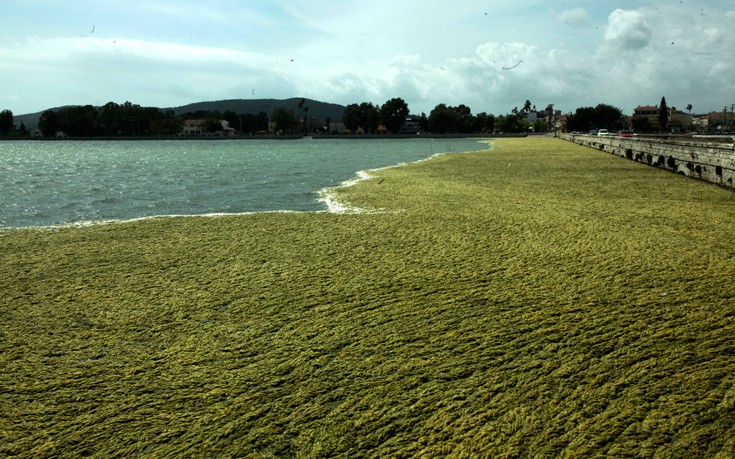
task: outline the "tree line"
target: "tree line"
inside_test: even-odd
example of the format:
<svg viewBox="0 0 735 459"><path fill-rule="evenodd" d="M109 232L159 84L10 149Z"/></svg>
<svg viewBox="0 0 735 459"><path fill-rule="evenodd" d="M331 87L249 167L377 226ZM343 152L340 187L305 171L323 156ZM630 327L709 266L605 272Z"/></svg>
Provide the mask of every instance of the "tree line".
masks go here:
<svg viewBox="0 0 735 459"><path fill-rule="evenodd" d="M22 122L20 128L16 130L13 122L14 118L11 110L6 109L1 111L0 112L0 135L7 136L13 134L17 136L21 136L28 132L27 131L24 124Z"/></svg>
<svg viewBox="0 0 735 459"><path fill-rule="evenodd" d="M178 132L179 126L173 118L172 114L153 107L145 107L127 102L123 104L110 102L101 107L95 107L91 105L65 107L58 110L48 110L43 112L39 120L39 129L45 137L52 137L58 132L63 132L67 135L75 137L118 136L153 135L173 135Z"/></svg>
<svg viewBox="0 0 735 459"><path fill-rule="evenodd" d="M367 133L377 133L382 126L386 132L396 134L402 132L405 123L410 114L408 106L402 98L392 98L379 107L369 102L356 103L346 106L342 121L346 129L353 133L360 131ZM492 132L494 128L494 116L484 112L473 116L469 107L461 105L455 107L444 104L439 104L432 110L428 116L424 113L419 116L412 117L418 124L421 131L441 134L446 133L469 133Z"/></svg>
<svg viewBox="0 0 735 459"><path fill-rule="evenodd" d="M214 133L222 129L220 120L226 120L232 128L244 134L268 133L270 127L280 133L292 133L331 132L331 123L342 120L346 129L353 133L357 132L376 133L381 125L388 133L401 133L409 113L408 105L402 98L394 98L379 106L366 102L347 105L341 120L333 120L328 117L323 123L308 116L309 107L303 98L298 106L298 113L291 109L276 107L269 116L263 111L256 114L212 111L196 111L175 115L173 110L164 110L154 107L145 107L129 102L121 104L110 102L101 107L89 105L64 107L56 110L47 110L40 115L38 127L44 137L52 137L61 132L72 137L157 136L174 136L180 134L183 121L187 119L204 119L203 132ZM441 133L493 132L495 117L485 112L473 116L468 106L462 105L454 107L439 103L428 117L423 113L417 118L421 131ZM0 116L0 133L6 135L14 131L13 116L11 110L4 110ZM30 134L22 127L23 134Z"/></svg>
<svg viewBox="0 0 735 459"><path fill-rule="evenodd" d="M263 111L257 114L238 114L232 111L219 112L215 111L196 111L175 115L173 110L162 110L156 107L145 107L129 102L122 104L110 102L101 107L95 107L91 105L65 107L55 110L47 110L40 115L38 127L44 137L53 137L62 132L70 137L161 136L175 136L180 134L183 121L187 119L205 119L203 128L205 132L215 133L223 129L220 120L227 120L233 128L245 133L256 133L267 131L269 118ZM13 113L9 110L3 110L0 114L0 135L20 137L31 135L23 124L17 129L13 122Z"/></svg>
<svg viewBox="0 0 735 459"><path fill-rule="evenodd" d="M182 124L185 119L205 119L204 131L213 133L223 129L220 120L226 119L232 127L246 133L267 130L268 122L266 113L252 114L240 114L230 111L224 113L199 111L176 115L172 109L164 110L154 107L145 107L127 102L120 104L110 102L99 108L89 105L83 106L65 107L56 111L46 110L39 119L39 129L45 137L53 136L58 132L63 132L67 135L75 137L118 136L175 136L180 134Z"/></svg>
<svg viewBox="0 0 735 459"><path fill-rule="evenodd" d="M297 111L281 107L275 108L269 116L263 111L256 114L212 111L196 111L176 115L173 110L164 110L154 107L145 107L129 102L121 104L110 102L99 108L91 105L66 107L43 112L39 120L39 129L45 137L54 137L58 131L74 137L155 136L175 136L180 134L183 121L187 119L205 119L204 132L214 133L223 129L220 120L226 120L232 128L244 134L256 134L268 132L272 129L279 133L293 133L332 132L331 123L341 121L348 132L376 133L382 130L395 134L404 132L405 123L408 118L418 124L420 131L439 134L452 133L491 133L495 132L518 133L533 131L540 132L553 129L553 104L538 112L542 117L530 121L529 114L537 111L528 99L521 109L513 108L508 114L497 116L484 112L473 114L467 105L450 106L442 103L435 106L430 113L411 116L408 104L401 98L392 98L380 106L370 102L354 103L346 106L341 120L326 119L321 122L308 116L309 109L305 99L300 100ZM627 123L621 109L605 104L600 104L595 107L582 107L567 116L567 131L586 131L603 127L612 130L624 129ZM29 135L24 126L17 130L13 124L13 113L4 109L0 114L0 135Z"/></svg>
<svg viewBox="0 0 735 459"><path fill-rule="evenodd" d="M450 106L442 103L435 106L428 115L411 116L419 125L421 131L436 134L456 133L460 134L505 132L506 133L542 132L552 129L553 113L553 104L549 104L543 112L543 117L531 122L528 117L535 108L528 99L521 110L516 107L509 114L497 116L484 112L473 114L467 105ZM388 133L401 133L405 121L410 113L408 106L400 97L386 101L381 107L368 102L356 103L346 106L343 118L344 128L353 133L361 131L367 133L377 133L381 125Z"/></svg>
<svg viewBox="0 0 735 459"><path fill-rule="evenodd" d="M589 132L590 130L602 128L607 129L611 132L616 132L619 130L627 128L627 119L619 108L606 104L601 103L594 107L585 107L577 108L574 114L567 115L566 128L567 131Z"/></svg>

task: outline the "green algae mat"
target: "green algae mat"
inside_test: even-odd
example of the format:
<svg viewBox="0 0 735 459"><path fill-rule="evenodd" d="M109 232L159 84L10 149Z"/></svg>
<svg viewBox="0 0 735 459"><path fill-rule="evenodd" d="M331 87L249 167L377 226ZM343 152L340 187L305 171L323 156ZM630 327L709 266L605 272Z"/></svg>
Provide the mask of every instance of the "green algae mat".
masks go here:
<svg viewBox="0 0 735 459"><path fill-rule="evenodd" d="M485 152L445 155L425 162L378 171L373 179L339 190L340 199L363 213L276 213L204 218L166 218L81 228L1 231L0 247L0 457L299 457L460 457L544 458L551 457L732 458L735 446L735 193L557 139L502 139Z"/></svg>

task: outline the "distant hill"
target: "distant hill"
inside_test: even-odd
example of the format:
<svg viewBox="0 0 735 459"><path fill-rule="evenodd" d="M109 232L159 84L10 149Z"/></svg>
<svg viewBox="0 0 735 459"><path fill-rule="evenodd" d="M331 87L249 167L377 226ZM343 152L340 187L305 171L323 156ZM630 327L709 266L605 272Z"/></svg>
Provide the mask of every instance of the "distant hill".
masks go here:
<svg viewBox="0 0 735 459"><path fill-rule="evenodd" d="M288 99L236 99L206 102L199 102L173 108L176 115L197 111L232 111L236 113L251 113L256 114L262 111L270 116L275 108L284 108L293 110L297 115L300 114L298 105L302 98L292 98ZM328 115L334 121L341 120L345 107L341 105L317 101L309 99L305 99L304 107L308 107L308 116L324 122Z"/></svg>
<svg viewBox="0 0 735 459"><path fill-rule="evenodd" d="M49 109L43 111L34 113L28 114L19 115L14 113L13 121L16 126L20 127L21 122L25 125L26 129L30 130L38 128L38 121L43 112L48 111ZM50 110L57 111L69 106L63 106L61 107L55 107L50 109Z"/></svg>
<svg viewBox="0 0 735 459"><path fill-rule="evenodd" d="M288 99L232 99L216 101L198 102L171 108L177 116L190 112L201 111L215 111L224 112L229 110L238 113L249 113L256 114L262 111L270 116L275 108L284 108L293 110L297 115L301 115L298 105L302 98L292 98ZM345 107L341 105L317 101L310 99L305 99L304 107L308 107L308 116L323 122L328 115L333 121L341 120ZM22 121L27 129L36 129L38 125L38 120L45 110L40 112L20 115L14 115L14 123L19 126ZM56 107L48 109L56 111L66 107ZM161 110L167 110L171 107L165 107Z"/></svg>

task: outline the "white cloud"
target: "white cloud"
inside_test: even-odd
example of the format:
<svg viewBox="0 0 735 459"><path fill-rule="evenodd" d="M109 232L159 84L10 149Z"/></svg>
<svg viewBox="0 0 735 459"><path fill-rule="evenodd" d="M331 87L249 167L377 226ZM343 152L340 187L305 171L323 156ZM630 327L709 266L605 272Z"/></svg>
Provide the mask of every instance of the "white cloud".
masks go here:
<svg viewBox="0 0 735 459"><path fill-rule="evenodd" d="M576 9L567 10L561 13L560 18L565 24L572 25L581 25L590 22L591 18L588 12L583 8L574 8Z"/></svg>
<svg viewBox="0 0 735 459"><path fill-rule="evenodd" d="M652 34L651 28L645 20L640 12L617 9L611 13L608 19L608 24L604 36L605 39L624 49L641 49L647 46L651 40Z"/></svg>
<svg viewBox="0 0 735 459"><path fill-rule="evenodd" d="M330 1L277 0L258 3L217 0L211 6L158 0L149 8L149 2L90 2L65 8L47 8L31 18L19 7L8 6L8 26L0 37L0 71L4 76L0 97L16 113L26 113L57 105L129 100L144 105L180 105L202 99L307 97L344 104L366 101L381 103L393 97L404 97L412 112L430 111L437 103L469 105L473 111L504 113L528 99L538 106L550 103L567 112L581 106L609 103L629 112L636 104L656 103L664 94L671 105L719 108L735 91L735 61L728 59L735 44L735 15L715 2L664 4L659 0L635 0L635 9L613 9L601 2L569 0L563 10L553 11L547 2L502 0L485 6L469 0L458 0L450 4L421 4L416 0L395 4L394 0L349 1L337 7ZM14 104L10 96L21 97L22 103Z"/></svg>
<svg viewBox="0 0 735 459"><path fill-rule="evenodd" d="M606 100L619 106L628 113L635 105L656 104L664 95L671 106L682 107L690 103L694 105L696 111L704 112L721 107L721 99L730 100L729 94L735 93L735 81L730 77L735 71L735 62L728 58L735 43L735 36L725 32L735 24L725 15L715 15L700 6L689 8L678 4L641 8L635 11L618 10L609 17L609 28L605 32L605 42L600 45L588 64L604 71L598 72L596 84ZM632 20L628 27L619 23L625 18ZM635 38L641 30L646 31L639 40Z"/></svg>

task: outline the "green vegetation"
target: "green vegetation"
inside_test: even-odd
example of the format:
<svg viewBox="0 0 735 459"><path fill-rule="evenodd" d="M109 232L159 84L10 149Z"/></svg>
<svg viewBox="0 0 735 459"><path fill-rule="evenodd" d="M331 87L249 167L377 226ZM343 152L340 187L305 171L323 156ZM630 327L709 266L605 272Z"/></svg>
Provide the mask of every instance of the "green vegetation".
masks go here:
<svg viewBox="0 0 735 459"><path fill-rule="evenodd" d="M350 104L345 107L344 114L342 119L345 126L348 130L354 133L359 129L369 133L375 133L380 123L380 108L375 106L370 102L363 102L359 104Z"/></svg>
<svg viewBox="0 0 735 459"><path fill-rule="evenodd" d="M157 107L145 107L129 102L122 104L110 102L101 107L95 107L91 105L62 107L56 110L46 110L39 119L39 128L45 137L55 137L59 131L66 135L74 137L123 136L171 136L179 133L181 120L175 119L172 111L165 112Z"/></svg>
<svg viewBox="0 0 735 459"><path fill-rule="evenodd" d="M425 128L434 133L465 133L492 132L495 128L495 119L493 115L483 112L476 115L472 115L470 108L464 105L460 105L456 107L448 106L444 104L439 104L431 111ZM525 132L521 130L513 131L507 128L504 132Z"/></svg>
<svg viewBox="0 0 735 459"><path fill-rule="evenodd" d="M384 125L389 133L398 133L405 122L409 112L408 106L404 100L400 98L392 98L383 104L380 109L380 117L381 121Z"/></svg>
<svg viewBox="0 0 735 459"><path fill-rule="evenodd" d="M603 457L734 457L735 448L735 195L727 190L555 139L502 139L489 151L445 156L404 167L381 170L375 178L339 192L352 205L385 212L353 214L282 213L210 218L166 218L84 228L3 231L0 235L0 456L41 457L119 456L168 457Z"/></svg>
<svg viewBox="0 0 735 459"><path fill-rule="evenodd" d="M662 97L659 107L659 117L658 115L659 123L659 128L661 132L667 132L668 128L669 118L669 112L665 98L666 97Z"/></svg>
<svg viewBox="0 0 735 459"><path fill-rule="evenodd" d="M227 120L233 129L237 128L241 133L253 133L268 130L268 116L263 112L256 114L238 114L230 110L224 112L203 110L196 110L176 115L172 109L164 110L154 107L145 107L127 102L123 104L109 102L100 108L91 105L62 107L58 109L44 111L39 120L39 128L45 137L55 137L59 131L71 137L174 136L180 134L184 120L190 119L205 120L201 130L210 134L223 130L220 120Z"/></svg>
<svg viewBox="0 0 735 459"><path fill-rule="evenodd" d="M29 136L29 132L23 122L20 122L20 126L16 126L14 123L14 116L12 110L5 109L0 112L0 138L6 137L9 138L25 138Z"/></svg>
<svg viewBox="0 0 735 459"><path fill-rule="evenodd" d="M613 132L626 128L628 123L623 113L619 108L605 104L599 104L595 107L581 107L576 109L575 113L568 116L566 127L568 131L576 131L587 132L591 130L603 128Z"/></svg>
<svg viewBox="0 0 735 459"><path fill-rule="evenodd" d="M292 133L298 128L299 122L299 118L293 111L282 107L278 107L273 110L271 119L274 124L274 128L276 131Z"/></svg>
<svg viewBox="0 0 735 459"><path fill-rule="evenodd" d="M11 110L4 110L0 111L0 135L7 135L13 128L13 114Z"/></svg>

